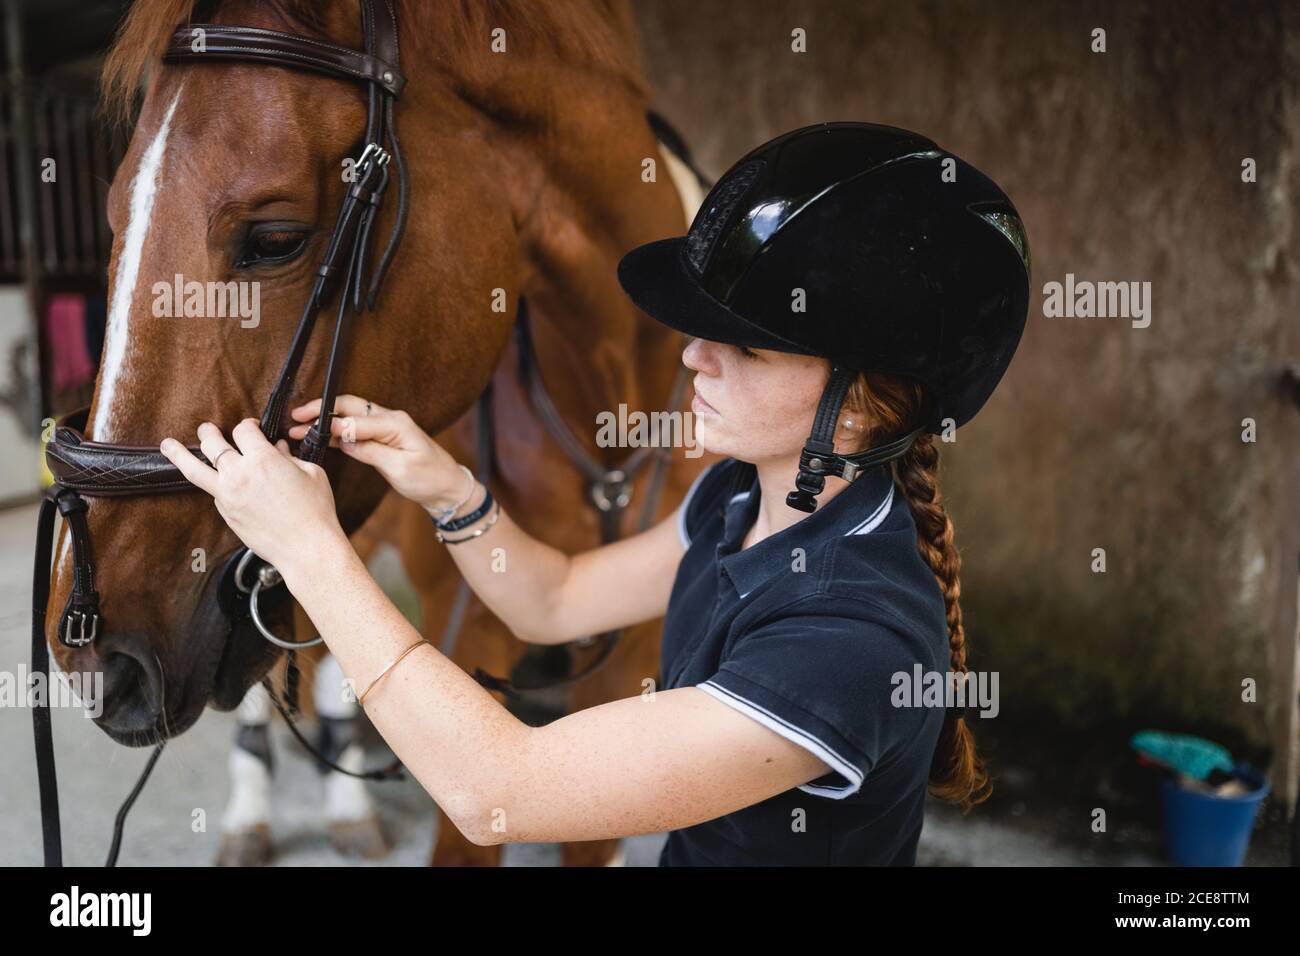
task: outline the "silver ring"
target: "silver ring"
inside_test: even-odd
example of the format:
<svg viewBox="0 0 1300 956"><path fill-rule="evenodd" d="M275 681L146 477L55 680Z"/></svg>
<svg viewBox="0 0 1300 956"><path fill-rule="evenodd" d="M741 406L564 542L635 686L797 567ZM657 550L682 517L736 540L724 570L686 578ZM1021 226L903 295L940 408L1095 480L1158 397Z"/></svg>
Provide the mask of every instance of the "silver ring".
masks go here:
<svg viewBox="0 0 1300 956"><path fill-rule="evenodd" d="M268 642L285 649L291 650L314 646L323 642L323 636L318 634L314 639L303 641L292 641L283 639L273 633L262 620L259 612L258 599L260 593L266 585L260 573L249 594L249 608L252 621L255 627ZM278 571L274 576L267 577L274 582L271 586L279 583Z"/></svg>
<svg viewBox="0 0 1300 956"><path fill-rule="evenodd" d="M220 459L225 453L236 450L228 446L220 452L218 454L212 462L213 468L216 469Z"/></svg>

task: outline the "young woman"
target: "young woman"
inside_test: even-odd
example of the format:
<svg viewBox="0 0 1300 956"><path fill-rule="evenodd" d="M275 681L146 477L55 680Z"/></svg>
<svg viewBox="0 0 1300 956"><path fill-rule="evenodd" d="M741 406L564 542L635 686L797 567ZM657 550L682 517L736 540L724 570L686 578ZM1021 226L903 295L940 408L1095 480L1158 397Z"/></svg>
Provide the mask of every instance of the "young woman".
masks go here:
<svg viewBox="0 0 1300 956"><path fill-rule="evenodd" d="M476 594L525 642L559 643L666 615L659 690L575 713L541 728L527 727L413 629L370 577L336 521L326 473L269 444L252 418L233 429L233 446L211 422L197 431L210 468L170 438L161 449L214 503L240 540L277 567L352 681L370 718L397 754L465 835L476 843L581 841L671 830L662 864L913 864L927 789L966 808L987 794L987 782L963 712L916 704L911 686L919 675L966 671L956 550L936 482L936 434L962 426L983 405L1007 367L1026 320L1029 250L1016 210L994 182L923 137L890 127L837 122L788 133L745 156L714 187L686 237L640 246L619 264L623 287L648 314L693 336L682 359L694 371L696 435L704 447L727 458L704 471L670 520L634 537L571 557L528 536L454 460L402 412L343 395L331 427L337 448L380 471L398 492L424 506ZM295 440L322 411L312 403L293 410Z"/></svg>

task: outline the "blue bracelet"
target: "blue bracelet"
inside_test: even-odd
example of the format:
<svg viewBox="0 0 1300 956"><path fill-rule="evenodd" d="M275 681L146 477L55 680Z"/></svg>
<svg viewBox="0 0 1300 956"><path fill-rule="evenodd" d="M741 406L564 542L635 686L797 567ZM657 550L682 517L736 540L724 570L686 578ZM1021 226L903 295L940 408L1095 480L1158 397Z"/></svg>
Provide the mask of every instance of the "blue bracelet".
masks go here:
<svg viewBox="0 0 1300 956"><path fill-rule="evenodd" d="M443 522L434 519L435 526L442 532L453 532L469 526L484 517L491 509L493 505L493 498L490 490L485 487L485 497L481 505L472 512L460 518Z"/></svg>

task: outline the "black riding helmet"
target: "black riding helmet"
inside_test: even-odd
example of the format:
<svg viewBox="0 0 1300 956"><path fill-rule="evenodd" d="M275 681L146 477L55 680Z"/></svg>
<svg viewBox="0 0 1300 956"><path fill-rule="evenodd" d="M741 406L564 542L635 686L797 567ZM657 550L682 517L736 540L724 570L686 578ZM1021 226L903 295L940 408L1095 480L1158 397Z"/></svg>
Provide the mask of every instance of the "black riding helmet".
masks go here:
<svg viewBox="0 0 1300 956"><path fill-rule="evenodd" d="M939 433L949 418L959 428L984 405L1008 366L1022 334L1028 307L1030 256L1024 225L1008 197L986 175L919 134L888 126L840 121L791 131L751 151L723 175L702 204L687 235L639 246L623 257L618 269L621 285L641 310L667 325L697 337L736 345L826 357L833 363L788 505L812 513L827 474L851 480L867 467L902 456L923 432ZM922 382L926 405L917 429L889 444L850 455L833 453L834 430L847 389L861 370L907 375Z"/></svg>

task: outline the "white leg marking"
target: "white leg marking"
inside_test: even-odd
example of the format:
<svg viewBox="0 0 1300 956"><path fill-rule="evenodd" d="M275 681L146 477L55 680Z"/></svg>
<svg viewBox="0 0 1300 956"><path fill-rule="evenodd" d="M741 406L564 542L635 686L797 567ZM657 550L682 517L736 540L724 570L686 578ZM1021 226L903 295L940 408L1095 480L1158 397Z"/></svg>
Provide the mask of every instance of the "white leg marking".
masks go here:
<svg viewBox="0 0 1300 956"><path fill-rule="evenodd" d="M620 841L614 855L604 866L609 867L626 867L626 856L624 844Z"/></svg>
<svg viewBox="0 0 1300 956"><path fill-rule="evenodd" d="M231 796L224 813L222 823L223 833L249 829L260 823L269 823L269 807L270 775L264 763L257 757L241 749L233 744L228 764L231 781ZM269 698L262 684L256 684L248 689L238 709L238 721L244 725L265 726L270 718Z"/></svg>
<svg viewBox="0 0 1300 956"><path fill-rule="evenodd" d="M89 423L88 433L95 441L113 441L113 404L118 383L124 374L129 335L127 327L140 268L143 248L149 229L152 210L158 189L163 160L171 123L180 95L179 89L170 104L155 138L145 151L132 184L128 221L119 256L107 324L100 374L100 387L94 420Z"/></svg>
<svg viewBox="0 0 1300 956"><path fill-rule="evenodd" d="M313 688L316 709L319 716L340 719L348 719L357 717L358 709L354 700L345 699L343 692L344 684L344 675L335 657L331 653L320 660L316 671Z"/></svg>
<svg viewBox="0 0 1300 956"><path fill-rule="evenodd" d="M258 725L264 725L270 721L270 700L265 688L261 683L252 685L247 691L238 709L238 720L241 724Z"/></svg>
<svg viewBox="0 0 1300 956"><path fill-rule="evenodd" d="M375 814L363 780L331 771L326 776L326 818L331 821L363 820ZM356 773L362 769L363 752L360 746L354 744L347 747L336 761L337 765Z"/></svg>
<svg viewBox="0 0 1300 956"><path fill-rule="evenodd" d="M261 823L269 823L269 800L270 778L265 765L256 757L235 747L231 752L228 764L232 782L231 797L223 815L222 832L235 832L251 829Z"/></svg>

